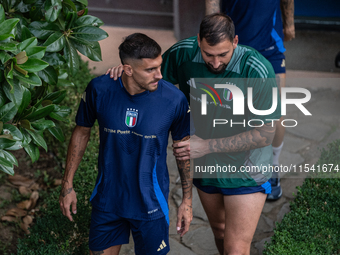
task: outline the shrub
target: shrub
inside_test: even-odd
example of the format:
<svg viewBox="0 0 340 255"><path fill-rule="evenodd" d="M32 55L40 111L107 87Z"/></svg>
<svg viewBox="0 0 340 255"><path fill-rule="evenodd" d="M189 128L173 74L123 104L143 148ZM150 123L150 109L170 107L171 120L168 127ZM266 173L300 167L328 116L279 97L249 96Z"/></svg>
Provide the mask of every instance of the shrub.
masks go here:
<svg viewBox="0 0 340 255"><path fill-rule="evenodd" d="M335 169L335 178L310 178L306 179L301 187L298 187L298 192L294 201L291 205L291 212L285 215L282 221L274 231L271 244L267 245L263 254L267 255L274 254L307 254L340 254L340 219L339 215L340 201L340 180ZM333 168L340 165L340 139L328 145L328 150L323 149L319 160L315 165L334 164ZM324 172L320 176L325 177Z"/></svg>
<svg viewBox="0 0 340 255"><path fill-rule="evenodd" d="M74 188L77 194L77 214L73 216L74 222L70 222L61 212L59 206L59 202L60 187L52 191L49 195L45 197L44 204L38 217L34 225L30 230L31 234L26 236L26 238L19 240L17 254L20 255L36 255L40 254L45 255L88 254L88 241L91 207L89 199L94 186L97 173L97 163L99 142L98 129L97 124L91 131L91 137L81 163L74 177ZM74 119L82 93L89 82L93 77L88 68L88 64L80 61L80 69L75 75L76 84L69 92L65 99L65 104L72 109L72 113L69 117L69 122L62 123L62 128L65 134L70 138L73 129L75 125ZM67 144L63 143L57 143L51 135L46 141L59 155L58 160L65 160Z"/></svg>
<svg viewBox="0 0 340 255"><path fill-rule="evenodd" d="M106 32L99 28L104 23L99 19L87 14L87 0L1 0L0 5L0 110L0 170L14 175L13 166L19 163L10 151L24 148L34 163L39 157L39 146L47 150L44 131L48 131L57 139L62 142L65 140L63 131L60 125L70 113L70 108L60 104L67 95L67 89L74 84L66 78L70 75L75 75L79 69L80 64L78 51L92 60L101 61L101 51L98 41L104 39L108 36Z"/></svg>

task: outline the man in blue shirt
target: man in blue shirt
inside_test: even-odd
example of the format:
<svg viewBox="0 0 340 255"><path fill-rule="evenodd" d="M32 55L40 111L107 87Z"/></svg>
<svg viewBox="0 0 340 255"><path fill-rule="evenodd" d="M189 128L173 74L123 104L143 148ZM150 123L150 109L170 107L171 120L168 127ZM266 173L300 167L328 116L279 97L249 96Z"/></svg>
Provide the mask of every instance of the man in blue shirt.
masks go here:
<svg viewBox="0 0 340 255"><path fill-rule="evenodd" d="M162 60L160 47L155 41L143 34L137 33L127 37L119 47L119 53L124 71L122 77L115 81L106 75L95 78L90 82L83 95L76 118L77 126L73 132L68 151L66 167L59 201L62 212L72 221L70 206L72 206L72 212L76 214L76 195L72 183L73 177L78 167L86 147L90 134L90 130L96 120L99 124L100 134L100 143L98 163L98 175L95 188L90 199L93 207L91 221L89 244L90 248L90 254L118 254L122 244L129 243L129 235L131 230L135 243L135 253L147 255L154 254L166 254L169 250L169 211L168 207L169 179L166 163L166 155L169 131L175 143L189 139L190 127L189 109L187 101L183 93L170 83L162 80L161 69ZM183 200L178 210L177 221L177 231L182 236L188 231L192 216L192 179L190 173L190 162L186 161L177 161L183 189Z"/></svg>
<svg viewBox="0 0 340 255"><path fill-rule="evenodd" d="M245 0L206 0L206 13L207 15L221 11L231 17L234 22L236 35L238 35L239 43L245 45L252 47L261 53L272 65L276 76L278 87L285 87L285 83L286 73L283 41L289 41L295 37L294 16L294 0L259 0L255 1ZM285 128L280 124L284 117L281 117L280 122L277 123L275 136L272 143L273 149L273 166L279 166L279 158L283 145L283 140L285 132ZM271 179L272 193L268 195L267 200L278 200L282 195L282 190L280 184L279 174L274 171Z"/></svg>

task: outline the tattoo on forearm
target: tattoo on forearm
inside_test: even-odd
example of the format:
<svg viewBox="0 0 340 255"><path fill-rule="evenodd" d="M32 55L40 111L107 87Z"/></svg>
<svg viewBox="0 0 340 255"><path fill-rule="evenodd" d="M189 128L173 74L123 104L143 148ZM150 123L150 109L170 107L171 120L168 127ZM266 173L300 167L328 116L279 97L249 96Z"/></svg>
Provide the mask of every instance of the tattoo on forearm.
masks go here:
<svg viewBox="0 0 340 255"><path fill-rule="evenodd" d="M61 194L63 197L64 197L72 192L73 188L69 188L67 189L62 189Z"/></svg>
<svg viewBox="0 0 340 255"><path fill-rule="evenodd" d="M209 149L211 153L222 152L236 152L245 151L266 146L270 145L275 134L275 124L272 128L272 123L268 123L260 127L231 137L216 139L211 139L209 142Z"/></svg>
<svg viewBox="0 0 340 255"><path fill-rule="evenodd" d="M176 160L178 169L180 176L182 186L183 194L183 198L190 199L192 198L192 186L193 184L192 175L190 171L190 161L189 159L187 160ZM185 141L191 138L189 136L185 136L181 141ZM181 142L179 141L174 141L174 143Z"/></svg>
<svg viewBox="0 0 340 255"><path fill-rule="evenodd" d="M220 0L206 0L206 15L207 15L220 12Z"/></svg>
<svg viewBox="0 0 340 255"><path fill-rule="evenodd" d="M281 0L280 2L280 6L282 14L282 16L284 27L294 26L294 0Z"/></svg>
<svg viewBox="0 0 340 255"><path fill-rule="evenodd" d="M104 251L92 251L92 254L95 255L99 255L104 253Z"/></svg>

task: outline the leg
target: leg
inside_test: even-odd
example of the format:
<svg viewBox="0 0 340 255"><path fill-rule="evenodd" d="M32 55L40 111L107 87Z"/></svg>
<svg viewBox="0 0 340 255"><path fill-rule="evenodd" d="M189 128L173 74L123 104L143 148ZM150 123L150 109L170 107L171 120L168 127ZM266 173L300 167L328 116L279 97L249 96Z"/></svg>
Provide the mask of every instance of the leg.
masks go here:
<svg viewBox="0 0 340 255"><path fill-rule="evenodd" d="M285 118L281 117L279 122L276 123L276 129L274 138L272 143L273 149L273 165L278 167L279 163L279 159L283 145L283 141L285 132L285 127L281 125L282 120ZM268 195L267 200L276 200L282 197L282 189L280 185L280 180L279 173L274 172L270 181L272 188L272 193ZM279 90L283 87L285 87L285 82L286 74L284 73L277 73L276 76L277 84L279 88Z"/></svg>
<svg viewBox="0 0 340 255"><path fill-rule="evenodd" d="M276 130L274 138L272 144L273 147L278 147L282 144L285 132L285 126L284 128L281 124L282 119L283 121L283 117L281 117L280 122L281 123L277 123L276 128ZM276 78L278 85L279 88L285 87L285 82L286 74L284 73L278 73L277 75L276 73Z"/></svg>
<svg viewBox="0 0 340 255"><path fill-rule="evenodd" d="M121 248L121 245L115 245L117 246L113 246L105 250L99 251L91 251L90 249L90 255L118 255Z"/></svg>
<svg viewBox="0 0 340 255"><path fill-rule="evenodd" d="M223 195L221 194L210 194L206 193L199 189L197 189L201 202L206 213L211 227L215 238L215 242L220 254L223 254L224 246L223 247L224 242L225 222L225 213Z"/></svg>

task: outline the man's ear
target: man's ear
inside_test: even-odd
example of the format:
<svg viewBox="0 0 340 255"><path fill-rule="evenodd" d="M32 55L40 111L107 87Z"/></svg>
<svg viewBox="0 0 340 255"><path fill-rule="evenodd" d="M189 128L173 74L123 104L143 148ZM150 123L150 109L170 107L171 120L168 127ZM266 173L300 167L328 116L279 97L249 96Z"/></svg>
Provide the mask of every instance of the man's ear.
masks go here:
<svg viewBox="0 0 340 255"><path fill-rule="evenodd" d="M199 48L200 46L200 42L201 44L199 33L197 35L197 40Z"/></svg>
<svg viewBox="0 0 340 255"><path fill-rule="evenodd" d="M133 70L131 66L132 65L126 64L124 66L123 64L123 69L126 75L128 76L132 76Z"/></svg>
<svg viewBox="0 0 340 255"><path fill-rule="evenodd" d="M233 41L233 49L237 49L236 48L238 44L239 38L238 40L238 35L235 35L235 37Z"/></svg>

